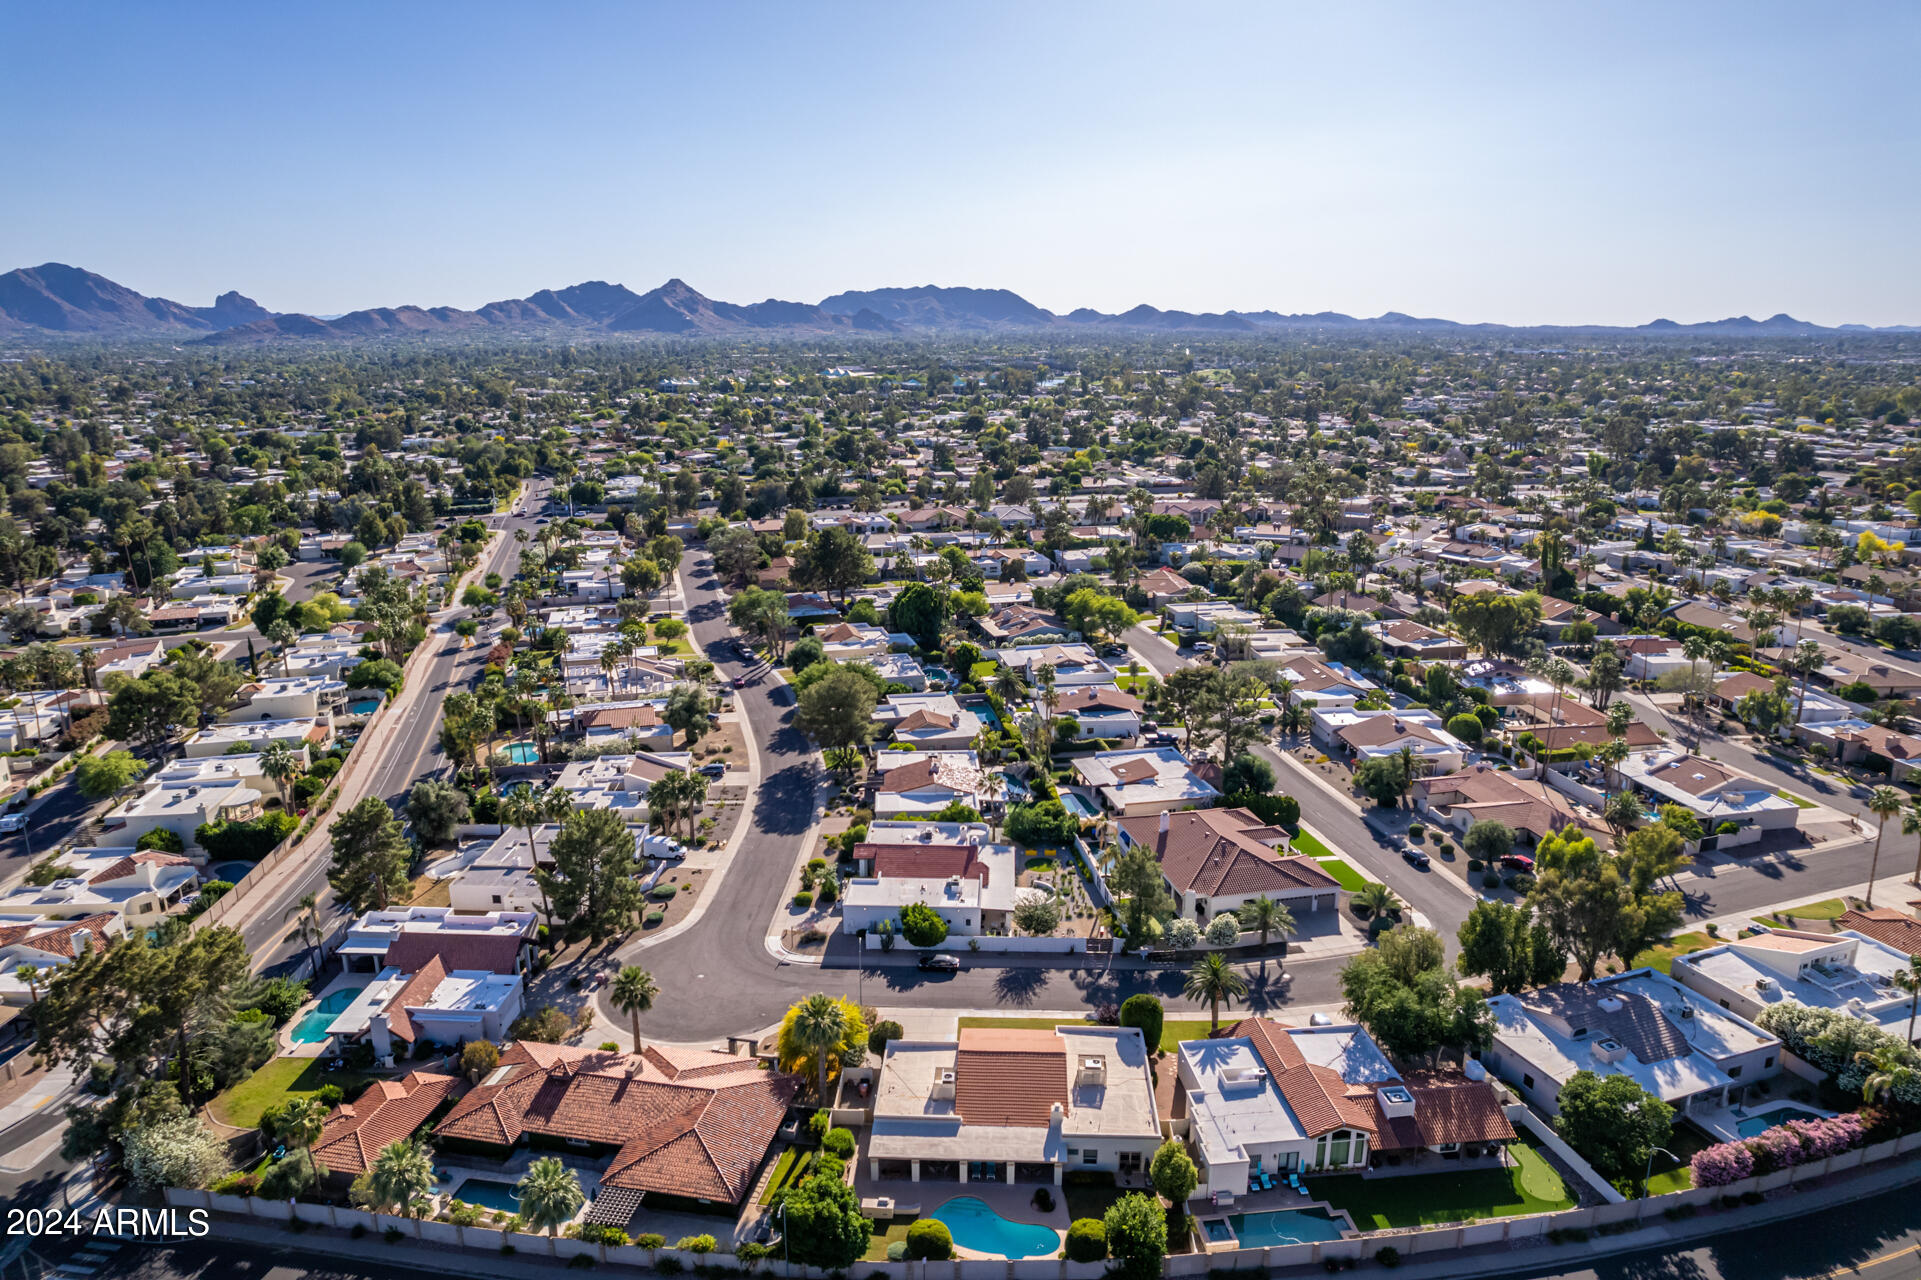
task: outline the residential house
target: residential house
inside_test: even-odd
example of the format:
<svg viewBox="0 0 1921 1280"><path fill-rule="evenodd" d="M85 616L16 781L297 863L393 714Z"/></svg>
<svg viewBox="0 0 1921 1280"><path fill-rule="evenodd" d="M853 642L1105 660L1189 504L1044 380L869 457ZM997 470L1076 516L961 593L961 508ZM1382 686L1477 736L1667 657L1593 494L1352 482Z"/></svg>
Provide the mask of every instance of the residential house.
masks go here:
<svg viewBox="0 0 1921 1280"><path fill-rule="evenodd" d="M874 802L874 815L881 817L936 813L955 802L978 811L983 807L983 776L978 756L971 750L941 751L880 751L876 752L875 769L879 776Z"/></svg>
<svg viewBox="0 0 1921 1280"><path fill-rule="evenodd" d="M1675 803L1692 813L1708 835L1701 843L1702 848L1726 848L1759 840L1765 832L1797 827L1801 809L1765 782L1737 773L1720 763L1672 749L1628 756L1616 769L1619 775L1654 806Z"/></svg>
<svg viewBox="0 0 1921 1280"><path fill-rule="evenodd" d="M1079 639L1079 634L1055 616L1025 605L1009 604L996 609L976 621L976 625L986 639L997 645L1007 646L1059 644Z"/></svg>
<svg viewBox="0 0 1921 1280"><path fill-rule="evenodd" d="M408 1057L422 1041L445 1046L482 1039L501 1042L524 1006L524 980L518 971L502 974L484 970L449 970L438 954L432 954L411 974L389 964L326 1027L331 1049L337 1052L347 1044L363 1041L371 1045L378 1061L389 1062Z"/></svg>
<svg viewBox="0 0 1921 1280"><path fill-rule="evenodd" d="M883 922L893 922L898 932L900 911L913 904L927 906L945 921L950 938L1006 933L1022 892L1018 886L1018 853L1009 845L955 846L883 846L872 853L873 874L847 880L841 891L843 933L877 932Z"/></svg>
<svg viewBox="0 0 1921 1280"><path fill-rule="evenodd" d="M1072 1024L1049 1029L963 1028L954 1040L890 1040L880 1066L867 1151L870 1178L936 1182L1061 1184L1068 1171L1102 1172L1139 1180L1162 1140L1148 1053L1137 1028Z"/></svg>
<svg viewBox="0 0 1921 1280"><path fill-rule="evenodd" d="M1625 1076L1678 1110L1727 1105L1734 1090L1779 1073L1780 1040L1656 970L1640 968L1583 983L1563 983L1518 994L1496 994L1487 1000L1495 1021L1493 1044L1481 1060L1539 1110L1558 1115L1560 1090L1578 1071Z"/></svg>
<svg viewBox="0 0 1921 1280"><path fill-rule="evenodd" d="M94 947L125 935L125 917L117 912L106 911L67 920L34 915L0 916L0 1006L24 1006L34 1001L36 988L42 989L57 971ZM30 982L18 976L22 968L35 972Z"/></svg>
<svg viewBox="0 0 1921 1280"><path fill-rule="evenodd" d="M350 1102L339 1105L325 1118L319 1138L311 1145L310 1154L315 1165L335 1186L343 1186L369 1171L381 1151L395 1142L410 1138L447 1100L459 1098L467 1090L467 1082L458 1076L435 1072L413 1071L396 1080L375 1080Z"/></svg>
<svg viewBox="0 0 1921 1280"><path fill-rule="evenodd" d="M1174 747L1115 749L1075 758L1072 764L1081 784L1096 791L1107 810L1125 816L1210 807L1221 798L1221 791ZM1218 769L1210 765L1207 772L1218 778Z"/></svg>
<svg viewBox="0 0 1921 1280"><path fill-rule="evenodd" d="M1359 1024L1295 1027L1264 1018L1248 1018L1235 1025L1226 1037L1182 1041L1178 1048L1177 1133L1183 1128L1201 1177L1194 1198L1222 1202L1248 1193L1261 1174L1365 1169L1376 1154L1434 1152L1449 1156L1497 1148L1517 1136L1500 1100L1476 1062L1465 1073L1433 1071L1401 1076Z"/></svg>
<svg viewBox="0 0 1921 1280"><path fill-rule="evenodd" d="M1468 655L1466 643L1445 633L1406 619L1398 619L1372 623L1367 629L1380 641L1385 652L1394 656L1426 662L1451 662L1465 659Z"/></svg>
<svg viewBox="0 0 1921 1280"><path fill-rule="evenodd" d="M1031 686L1040 684L1038 673L1043 666L1052 666L1057 687L1088 684L1116 684L1118 673L1100 658L1091 646L1083 643L1026 646L998 649L994 655L1001 664L1021 674Z"/></svg>
<svg viewBox="0 0 1921 1280"><path fill-rule="evenodd" d="M57 865L67 873L43 886L21 884L0 894L0 919L15 924L42 921L80 923L105 914L146 924L185 900L201 878L188 857L116 846L67 850L59 855Z"/></svg>
<svg viewBox="0 0 1921 1280"><path fill-rule="evenodd" d="M1053 714L1059 718L1072 718L1079 726L1078 740L1129 741L1139 737L1142 729L1143 705L1141 700L1113 686L1101 685L1077 685L1056 693ZM1045 704L1037 699L1034 704L1035 714L1045 716Z"/></svg>
<svg viewBox="0 0 1921 1280"><path fill-rule="evenodd" d="M875 712L876 723L891 731L894 742L923 750L955 750L969 748L981 730L981 721L973 711L963 708L950 693L926 693L922 694L892 694Z"/></svg>
<svg viewBox="0 0 1921 1280"><path fill-rule="evenodd" d="M1589 824L1562 793L1538 780L1523 780L1479 762L1449 774L1416 779L1413 792L1414 809L1462 835L1477 821L1496 821L1507 827L1521 844L1534 844L1552 833L1571 827L1581 828Z"/></svg>
<svg viewBox="0 0 1921 1280"><path fill-rule="evenodd" d="M538 918L535 912L492 911L474 914L456 913L452 908L418 906L367 912L349 925L347 934L335 951L348 971L360 968L363 958L372 972L391 967L404 972L418 972L430 958L438 956L448 971L474 970L502 974L531 972Z"/></svg>
<svg viewBox="0 0 1921 1280"><path fill-rule="evenodd" d="M1239 809L1205 809L1125 817L1117 825L1123 847L1142 845L1153 851L1181 915L1206 923L1217 913L1236 910L1245 903L1263 895L1286 906L1297 917L1339 909L1340 883L1312 857L1295 855L1285 847L1289 838L1283 828L1264 824L1251 810Z"/></svg>
<svg viewBox="0 0 1921 1280"><path fill-rule="evenodd" d="M1444 728L1438 714L1422 709L1363 711L1316 707L1311 713L1311 737L1356 765L1366 760L1401 757L1405 753L1415 764L1415 776L1458 771L1464 763L1467 747Z"/></svg>
<svg viewBox="0 0 1921 1280"><path fill-rule="evenodd" d="M1913 961L1909 952L1864 933L1823 934L1765 927L1758 932L1674 959L1670 969L1675 980L1744 1018L1753 1019L1771 1005L1789 1002L1845 1014L1879 1027L1901 1039L1909 1039L1912 997L1894 983L1895 975L1907 973Z"/></svg>

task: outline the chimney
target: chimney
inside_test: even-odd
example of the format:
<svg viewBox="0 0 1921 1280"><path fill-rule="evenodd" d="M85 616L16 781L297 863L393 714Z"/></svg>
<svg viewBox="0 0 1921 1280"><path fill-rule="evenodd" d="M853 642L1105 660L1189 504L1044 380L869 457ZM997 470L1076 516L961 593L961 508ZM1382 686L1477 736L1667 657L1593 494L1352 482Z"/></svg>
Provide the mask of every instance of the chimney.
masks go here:
<svg viewBox="0 0 1921 1280"><path fill-rule="evenodd" d="M1159 821L1159 829L1160 833L1165 834L1170 830L1170 815L1169 811L1164 810L1160 812Z"/></svg>

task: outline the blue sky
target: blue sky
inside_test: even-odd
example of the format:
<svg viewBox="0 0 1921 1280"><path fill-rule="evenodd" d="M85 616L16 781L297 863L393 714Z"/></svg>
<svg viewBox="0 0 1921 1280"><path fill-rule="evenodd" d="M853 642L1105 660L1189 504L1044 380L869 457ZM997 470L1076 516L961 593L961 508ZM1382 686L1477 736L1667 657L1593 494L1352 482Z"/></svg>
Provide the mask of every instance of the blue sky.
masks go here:
<svg viewBox="0 0 1921 1280"><path fill-rule="evenodd" d="M0 10L0 39L13 51L0 90L11 180L0 206L0 269L57 259L193 305L234 287L274 309L328 313L377 304L477 304L598 277L646 290L673 275L726 300L816 299L844 288L929 283L1008 287L1047 307L1399 311L1467 320L1618 323L1785 312L1827 323L1921 323L1921 5L1386 5L1028 4L784 5L86 4L36 0Z"/></svg>

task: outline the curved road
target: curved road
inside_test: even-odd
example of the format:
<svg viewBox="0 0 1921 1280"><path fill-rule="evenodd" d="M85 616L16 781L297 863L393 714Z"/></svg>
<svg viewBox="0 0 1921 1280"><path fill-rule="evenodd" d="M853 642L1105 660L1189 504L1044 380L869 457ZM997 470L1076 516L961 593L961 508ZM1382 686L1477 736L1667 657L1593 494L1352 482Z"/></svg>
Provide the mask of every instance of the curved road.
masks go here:
<svg viewBox="0 0 1921 1280"><path fill-rule="evenodd" d="M653 1009L641 1018L642 1037L669 1043L708 1043L730 1034L750 1034L775 1025L793 1002L819 990L883 1006L1056 1011L1114 1003L1142 990L1158 995L1173 1009L1205 1011L1181 995L1183 975L1179 969L1143 968L1126 958L1093 969L1045 959L1003 956L981 964L962 952L959 973L923 973L910 955L857 958L847 945L834 946L823 965L788 963L771 954L762 943L770 921L786 907L802 842L813 828L822 771L815 749L791 724L794 696L788 686L763 673L737 695L760 757L762 777L748 831L694 924L658 941L640 940L618 950L618 961L647 966L661 990ZM1249 994L1222 1017L1273 1011L1288 1003L1325 1004L1339 1001L1337 974L1345 959L1332 958L1293 964L1271 960L1240 965ZM681 565L694 637L726 678L748 676L750 665L730 656L732 632L724 616L727 593L715 578L704 550L690 550ZM624 1029L630 1019L612 1008L604 990L598 1000L606 1024Z"/></svg>

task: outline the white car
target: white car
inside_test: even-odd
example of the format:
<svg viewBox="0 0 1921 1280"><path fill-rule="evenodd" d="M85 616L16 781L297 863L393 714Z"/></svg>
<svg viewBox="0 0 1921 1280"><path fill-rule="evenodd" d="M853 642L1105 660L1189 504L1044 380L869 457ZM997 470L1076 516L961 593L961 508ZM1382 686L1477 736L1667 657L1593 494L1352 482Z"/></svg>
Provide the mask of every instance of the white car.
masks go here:
<svg viewBox="0 0 1921 1280"><path fill-rule="evenodd" d="M17 832L24 830L27 824L27 815L23 812L11 812L0 816L0 834L5 834Z"/></svg>

